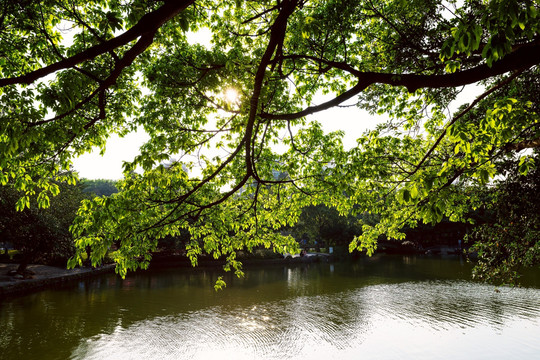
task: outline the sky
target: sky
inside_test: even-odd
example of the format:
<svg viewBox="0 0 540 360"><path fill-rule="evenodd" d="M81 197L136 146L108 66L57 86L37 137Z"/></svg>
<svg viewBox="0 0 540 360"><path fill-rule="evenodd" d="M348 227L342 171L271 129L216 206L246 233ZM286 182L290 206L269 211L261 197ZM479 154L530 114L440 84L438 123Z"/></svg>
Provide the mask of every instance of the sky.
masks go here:
<svg viewBox="0 0 540 360"><path fill-rule="evenodd" d="M122 138L114 134L108 140L105 153L101 156L98 147L93 152L85 154L74 160L74 168L79 174L79 178L96 179L105 179L118 180L122 178L122 165L124 161L132 161L139 153L139 148L149 137L142 129ZM307 119L315 119L321 123L325 132L341 130L345 132L343 140L345 148L351 148L356 144L356 140L368 129L374 129L377 124L387 119L382 116L374 116L353 106L349 107L333 108L309 117ZM472 86L462 92L455 104L460 104L464 102L469 102L479 94L479 87Z"/></svg>
<svg viewBox="0 0 540 360"><path fill-rule="evenodd" d="M95 148L93 152L84 154L73 160L74 168L79 174L79 178L96 179L103 179L118 180L123 178L122 171L122 165L124 161L132 161L139 153L139 147L150 137L143 131L142 130L127 135L122 138L115 134L110 137L107 142L105 155L101 156L99 148Z"/></svg>

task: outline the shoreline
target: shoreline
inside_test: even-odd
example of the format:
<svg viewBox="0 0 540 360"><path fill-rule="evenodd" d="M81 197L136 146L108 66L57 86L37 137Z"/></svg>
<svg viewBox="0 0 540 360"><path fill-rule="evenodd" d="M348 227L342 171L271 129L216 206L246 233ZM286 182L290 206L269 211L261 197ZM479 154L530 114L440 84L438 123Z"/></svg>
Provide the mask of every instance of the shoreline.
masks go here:
<svg viewBox="0 0 540 360"><path fill-rule="evenodd" d="M107 273L114 272L115 264L108 264L96 269L86 268L81 268L69 269L43 265L33 264L28 265L28 269L35 273L30 279L18 279L6 274L9 270L17 270L18 264L6 263L0 263L0 300L9 297L24 295L49 288L55 286Z"/></svg>

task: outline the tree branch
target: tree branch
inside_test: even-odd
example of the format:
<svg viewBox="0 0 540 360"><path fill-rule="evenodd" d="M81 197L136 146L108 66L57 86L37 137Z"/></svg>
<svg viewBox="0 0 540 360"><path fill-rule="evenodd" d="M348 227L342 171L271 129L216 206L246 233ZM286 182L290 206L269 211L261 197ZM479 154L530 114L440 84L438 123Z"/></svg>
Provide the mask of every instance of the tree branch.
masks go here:
<svg viewBox="0 0 540 360"><path fill-rule="evenodd" d="M247 170L247 174L253 175L254 171L253 167L252 156L251 140L253 133L253 129L258 112L259 100L267 66L270 64L272 56L276 50L283 41L285 37L288 17L295 11L298 0L286 0L281 3L282 7L280 12L271 28L271 33L268 45L265 52L262 57L255 76L252 96L250 100L250 109L244 139L246 149L245 158Z"/></svg>
<svg viewBox="0 0 540 360"><path fill-rule="evenodd" d="M518 152L524 149L531 148L536 148L540 147L540 137L533 139L527 140L521 141L523 142L507 144L504 148L504 150L509 151L514 151Z"/></svg>
<svg viewBox="0 0 540 360"><path fill-rule="evenodd" d="M358 82L355 86L331 100L322 104L308 107L296 113L278 114L263 113L259 115L264 119L279 120L292 120L307 116L336 106L364 91L369 86L375 84L386 84L394 86L405 86L410 93L422 88L442 88L457 87L475 83L482 80L512 71L521 71L540 64L540 38L535 41L520 48L507 55L502 60L495 62L490 68L487 64L482 64L470 69L450 74L436 75L404 74L398 74L371 72L362 72L354 69L347 64L318 59L336 68L347 71L358 78ZM298 55L288 57L313 59L314 58Z"/></svg>
<svg viewBox="0 0 540 360"><path fill-rule="evenodd" d="M101 44L96 45L71 57L65 59L18 77L0 79L0 87L16 84L30 84L39 79L60 70L70 68L80 63L91 59L120 47L148 34L154 34L161 26L195 2L195 0L181 0L177 1L169 1L156 10L143 16L138 23L124 33Z"/></svg>
<svg viewBox="0 0 540 360"><path fill-rule="evenodd" d="M415 167L409 176L413 175L414 173L418 171L423 164L429 157L437 147L442 140L446 135L448 128L451 126L471 110L483 99L487 97L490 94L508 84L524 71L518 71L506 79L502 82L494 86L476 98L467 108L462 111L457 115L445 126L440 135L419 163Z"/></svg>

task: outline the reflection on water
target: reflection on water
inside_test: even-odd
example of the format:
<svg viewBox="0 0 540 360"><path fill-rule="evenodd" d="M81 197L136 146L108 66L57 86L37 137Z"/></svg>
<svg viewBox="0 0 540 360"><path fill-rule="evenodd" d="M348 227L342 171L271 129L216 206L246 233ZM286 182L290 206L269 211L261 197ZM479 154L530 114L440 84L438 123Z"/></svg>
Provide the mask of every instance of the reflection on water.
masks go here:
<svg viewBox="0 0 540 360"><path fill-rule="evenodd" d="M361 353L363 358L392 359L471 359L538 359L540 354L540 290L535 288L510 289L472 283L466 280L470 270L468 264L455 260L391 257L378 257L351 264L323 264L295 267L274 267L248 270L244 279L229 277L227 290L217 293L211 288L219 272L175 270L132 275L125 281L109 275L74 287L48 291L0 303L0 358L5 359L252 359L357 359Z"/></svg>

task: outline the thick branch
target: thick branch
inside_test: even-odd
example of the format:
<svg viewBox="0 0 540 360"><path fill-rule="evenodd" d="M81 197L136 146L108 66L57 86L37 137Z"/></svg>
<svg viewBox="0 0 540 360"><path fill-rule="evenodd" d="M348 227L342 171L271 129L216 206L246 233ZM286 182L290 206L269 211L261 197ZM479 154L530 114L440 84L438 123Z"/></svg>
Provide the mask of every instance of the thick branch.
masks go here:
<svg viewBox="0 0 540 360"><path fill-rule="evenodd" d="M30 84L39 79L60 70L73 67L78 64L109 52L117 48L125 45L147 34L154 34L160 27L194 2L194 0L179 0L177 1L169 1L156 10L143 16L137 24L124 33L103 43L94 46L73 56L29 73L18 77L0 79L0 87L15 84Z"/></svg>
<svg viewBox="0 0 540 360"><path fill-rule="evenodd" d="M287 0L282 2L282 8L274 23L271 28L271 33L268 45L265 52L262 57L255 76L252 96L250 100L250 110L245 133L243 140L245 143L246 151L245 155L247 171L248 174L254 174L254 169L252 159L251 139L253 134L253 129L257 115L259 104L259 100L262 88L266 70L276 49L283 41L285 37L287 22L288 19L295 9L297 5L297 0Z"/></svg>
<svg viewBox="0 0 540 360"><path fill-rule="evenodd" d="M115 84L117 79L125 68L130 66L134 60L152 44L155 32L150 32L143 35L131 49L126 52L123 58L119 60L108 78L101 82L99 87L88 96L71 109L64 113L56 116L52 118L32 123L28 126L38 126L61 119L74 113L88 103L98 94L102 94L108 88ZM104 119L105 115L104 102L100 101L100 115L99 119ZM85 130L90 127L85 126ZM95 123L94 121L91 125Z"/></svg>
<svg viewBox="0 0 540 360"><path fill-rule="evenodd" d="M518 143L514 143L508 144L503 148L507 151L516 151L518 152L525 149L530 148L536 148L540 147L540 138L534 138L536 139L526 140Z"/></svg>
<svg viewBox="0 0 540 360"><path fill-rule="evenodd" d="M331 100L322 104L308 107L300 112L285 114L272 114L264 113L260 115L262 118L276 120L291 120L307 116L336 106L362 92L369 86L375 84L386 84L394 86L405 86L410 93L422 88L452 88L467 85L512 71L520 71L540 64L540 40L535 42L517 49L489 67L485 64L479 65L473 68L451 74L437 75L397 74L358 71L343 63L326 61L322 59L318 60L350 73L358 78L358 82L355 86ZM303 56L295 56L299 58Z"/></svg>

